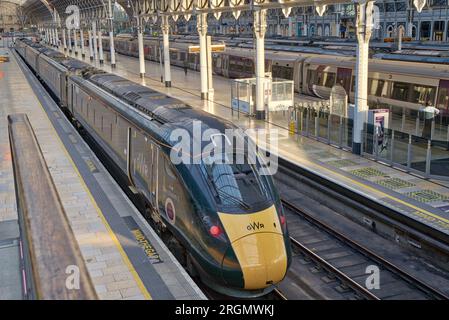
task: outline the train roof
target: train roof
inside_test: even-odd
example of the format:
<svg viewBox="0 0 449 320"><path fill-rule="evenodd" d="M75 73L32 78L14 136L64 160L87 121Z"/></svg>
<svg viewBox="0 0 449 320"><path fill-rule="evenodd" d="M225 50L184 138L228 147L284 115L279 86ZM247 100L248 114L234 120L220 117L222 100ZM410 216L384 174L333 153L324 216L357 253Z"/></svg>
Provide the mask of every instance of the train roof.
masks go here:
<svg viewBox="0 0 449 320"><path fill-rule="evenodd" d="M177 128L184 128L193 136L193 126L195 121L201 121L201 133L208 129L215 129L222 133L227 129L236 128L236 126L228 121L192 107L180 100L171 97L142 85L138 84L114 74L105 73L85 76L86 80L99 87L144 113L161 124L163 128L157 133L168 143L172 143L169 139L170 132Z"/></svg>
<svg viewBox="0 0 449 320"><path fill-rule="evenodd" d="M404 61L397 61L373 59L369 59L369 72L380 72L390 74L390 73L401 74L405 74L420 77L445 79L449 79L449 66L440 64L434 64L424 63L420 64ZM317 56L306 59L305 63L312 64L329 65L338 67L355 68L356 59L351 57Z"/></svg>
<svg viewBox="0 0 449 320"><path fill-rule="evenodd" d="M385 53L381 54L376 54L375 57L376 59L389 60L393 60L409 62L414 62L430 64L438 64L449 65L449 57L429 56L419 56L403 54L390 54Z"/></svg>

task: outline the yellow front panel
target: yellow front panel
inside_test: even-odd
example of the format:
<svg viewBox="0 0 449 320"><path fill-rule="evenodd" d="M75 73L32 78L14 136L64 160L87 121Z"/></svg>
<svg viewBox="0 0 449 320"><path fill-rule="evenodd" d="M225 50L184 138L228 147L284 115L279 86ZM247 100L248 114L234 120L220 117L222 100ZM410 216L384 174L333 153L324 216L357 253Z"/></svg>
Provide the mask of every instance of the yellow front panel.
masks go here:
<svg viewBox="0 0 449 320"><path fill-rule="evenodd" d="M270 232L282 234L282 230L279 221L275 206L274 205L264 210L255 213L243 214L234 214L218 213L221 221L231 242L231 243L247 235L259 232Z"/></svg>
<svg viewBox="0 0 449 320"><path fill-rule="evenodd" d="M287 260L284 242L282 235L271 233L256 233L237 240L232 246L242 269L244 280L244 285L245 289L253 290L267 287L272 283L274 284L282 280L285 275L287 267Z"/></svg>
<svg viewBox="0 0 449 320"><path fill-rule="evenodd" d="M245 289L251 290L264 288L283 279L285 275L287 267L287 259L286 252L282 230L279 221L275 206L274 205L269 208L256 213L246 214L231 214L219 213L219 217L230 240L234 251L243 273Z"/></svg>

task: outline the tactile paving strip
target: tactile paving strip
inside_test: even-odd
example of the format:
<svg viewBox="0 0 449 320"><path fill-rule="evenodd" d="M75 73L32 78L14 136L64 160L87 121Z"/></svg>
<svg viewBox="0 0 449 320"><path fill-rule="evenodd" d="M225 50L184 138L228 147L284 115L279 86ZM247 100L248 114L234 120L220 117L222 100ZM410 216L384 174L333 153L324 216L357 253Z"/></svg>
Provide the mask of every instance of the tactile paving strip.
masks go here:
<svg viewBox="0 0 449 320"><path fill-rule="evenodd" d="M449 197L446 196L431 190L421 190L417 191L411 192L404 194L420 202L427 203L427 202L448 200L449 198Z"/></svg>
<svg viewBox="0 0 449 320"><path fill-rule="evenodd" d="M397 178L390 178L388 179L384 179L376 181L376 183L386 188L394 190L404 188L416 186L414 184L404 180Z"/></svg>
<svg viewBox="0 0 449 320"><path fill-rule="evenodd" d="M339 168L348 167L357 165L357 163L353 161L346 159L343 159L339 160L334 160L326 162L326 164Z"/></svg>
<svg viewBox="0 0 449 320"><path fill-rule="evenodd" d="M388 176L387 174L381 171L374 168L368 167L363 167L363 168L352 170L351 169L350 173L359 177L364 178L377 177Z"/></svg>
<svg viewBox="0 0 449 320"><path fill-rule="evenodd" d="M321 159L331 158L335 158L336 156L336 154L326 151L322 151L318 152L311 154L313 157Z"/></svg>

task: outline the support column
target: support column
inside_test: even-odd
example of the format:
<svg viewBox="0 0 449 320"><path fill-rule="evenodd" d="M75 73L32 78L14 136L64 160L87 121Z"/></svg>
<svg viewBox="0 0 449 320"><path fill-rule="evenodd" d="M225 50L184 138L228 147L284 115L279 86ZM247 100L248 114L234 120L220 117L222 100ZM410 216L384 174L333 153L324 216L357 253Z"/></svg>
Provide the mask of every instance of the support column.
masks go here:
<svg viewBox="0 0 449 320"><path fill-rule="evenodd" d="M77 29L75 28L73 28L73 33L74 45L74 49L75 55L78 55L78 50L77 35Z"/></svg>
<svg viewBox="0 0 449 320"><path fill-rule="evenodd" d="M162 23L161 27L163 36L163 40L164 62L164 76L165 86L167 87L171 87L171 78L170 61L169 40L169 23L168 21L169 17L163 14L162 19Z"/></svg>
<svg viewBox="0 0 449 320"><path fill-rule="evenodd" d="M145 60L144 53L143 34L143 27L142 22L143 22L141 17L137 17L137 25L138 39L139 59L140 77L143 78L145 77Z"/></svg>
<svg viewBox="0 0 449 320"><path fill-rule="evenodd" d="M94 59L96 59L98 58L98 54L97 47L98 49L97 38L97 30L96 21L93 21L92 24L92 29L93 47L93 55Z"/></svg>
<svg viewBox="0 0 449 320"><path fill-rule="evenodd" d="M99 54L99 58L100 64L103 64L104 62L104 55L103 51L102 36L101 27L100 25L98 32L98 38Z"/></svg>
<svg viewBox="0 0 449 320"><path fill-rule="evenodd" d="M56 43L57 48L59 48L60 45L59 34L57 26L55 29Z"/></svg>
<svg viewBox="0 0 449 320"><path fill-rule="evenodd" d="M62 28L61 31L62 31L63 45L64 51L67 51L67 47L66 32L65 28Z"/></svg>
<svg viewBox="0 0 449 320"><path fill-rule="evenodd" d="M70 29L67 29L68 43L69 52L72 52L72 48L71 35Z"/></svg>
<svg viewBox="0 0 449 320"><path fill-rule="evenodd" d="M94 57L93 49L93 45L92 40L93 42L92 36L92 32L89 28L88 32L89 42L89 56L91 61L93 61Z"/></svg>
<svg viewBox="0 0 449 320"><path fill-rule="evenodd" d="M264 39L267 25L266 22L266 10L262 9L256 9L254 13L254 29L256 40L256 79L256 119L261 120L265 119L264 93L265 77L265 62L264 43Z"/></svg>
<svg viewBox="0 0 449 320"><path fill-rule="evenodd" d="M207 60L207 50L206 52L207 41L206 36L207 38L207 13L200 13L197 17L197 27L199 36L200 44L200 66L201 88L201 100L208 100L208 82L207 77L208 79Z"/></svg>
<svg viewBox="0 0 449 320"><path fill-rule="evenodd" d="M81 55L83 59L85 56L85 51L84 34L83 30L80 26L80 39L81 51Z"/></svg>
<svg viewBox="0 0 449 320"><path fill-rule="evenodd" d="M373 23L373 16L372 14L374 1L362 0L357 0L355 3L357 12L356 23L356 30L358 45L357 45L356 68L356 82L355 101L354 120L353 141L353 145L352 149L355 154L361 154L362 135L364 124L367 120L368 102L367 104L368 94L368 69L369 43L372 31Z"/></svg>
<svg viewBox="0 0 449 320"><path fill-rule="evenodd" d="M112 0L108 0L109 14L109 32L110 52L110 57L111 67L114 68L116 67L115 46L114 45L113 24L113 13L111 1Z"/></svg>

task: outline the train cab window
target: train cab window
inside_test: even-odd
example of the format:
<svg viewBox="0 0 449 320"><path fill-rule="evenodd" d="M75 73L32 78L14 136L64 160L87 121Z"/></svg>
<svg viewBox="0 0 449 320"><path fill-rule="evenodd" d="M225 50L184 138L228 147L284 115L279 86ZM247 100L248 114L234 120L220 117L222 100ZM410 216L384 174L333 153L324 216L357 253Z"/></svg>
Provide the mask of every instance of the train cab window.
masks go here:
<svg viewBox="0 0 449 320"><path fill-rule="evenodd" d="M412 84L411 98L411 102L413 103L426 104L427 102L431 102L433 104L435 100L436 87L431 86L427 86L415 84L413 86Z"/></svg>
<svg viewBox="0 0 449 320"><path fill-rule="evenodd" d="M256 164L252 164L245 155L233 153L231 154L220 154L216 155L211 155L203 159L202 165L200 167L215 196L219 210L226 212L244 212L251 208L256 204L265 203L272 199L268 190L269 188L267 183L265 177L260 175ZM227 161L222 161L224 156Z"/></svg>
<svg viewBox="0 0 449 320"><path fill-rule="evenodd" d="M195 63L195 54L189 54L189 63Z"/></svg>
<svg viewBox="0 0 449 320"><path fill-rule="evenodd" d="M410 84L402 82L394 82L393 85L392 93L391 98L397 100L404 101L408 101L409 94L410 88Z"/></svg>

